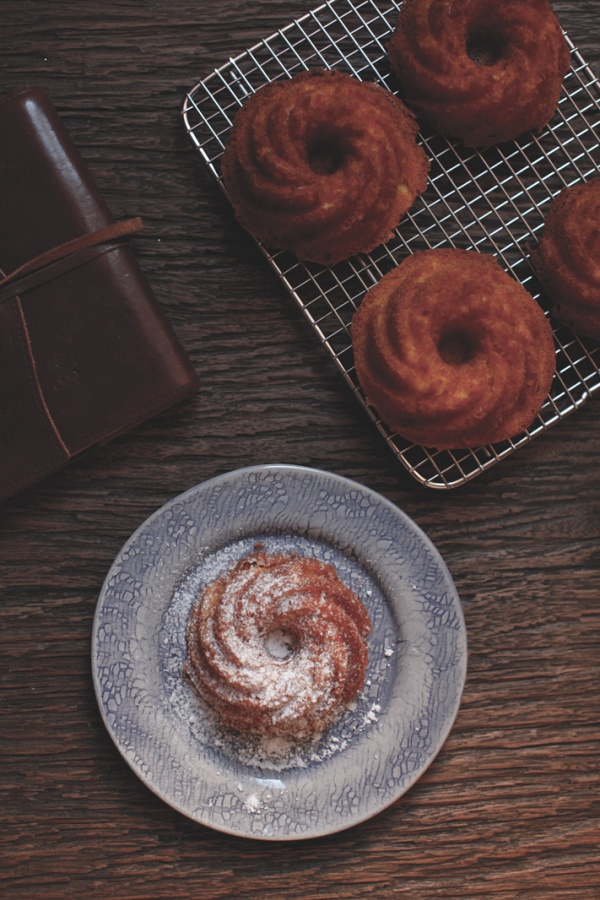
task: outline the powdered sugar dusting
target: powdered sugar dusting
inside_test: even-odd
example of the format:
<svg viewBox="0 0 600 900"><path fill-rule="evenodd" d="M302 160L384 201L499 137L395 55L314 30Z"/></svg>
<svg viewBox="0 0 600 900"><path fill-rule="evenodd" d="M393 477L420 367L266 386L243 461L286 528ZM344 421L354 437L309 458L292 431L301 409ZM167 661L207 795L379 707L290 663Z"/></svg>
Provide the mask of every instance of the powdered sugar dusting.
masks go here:
<svg viewBox="0 0 600 900"><path fill-rule="evenodd" d="M267 636L265 642L265 646L269 654L276 660L283 660L287 659L294 653L296 642L292 632L283 628L274 628Z"/></svg>

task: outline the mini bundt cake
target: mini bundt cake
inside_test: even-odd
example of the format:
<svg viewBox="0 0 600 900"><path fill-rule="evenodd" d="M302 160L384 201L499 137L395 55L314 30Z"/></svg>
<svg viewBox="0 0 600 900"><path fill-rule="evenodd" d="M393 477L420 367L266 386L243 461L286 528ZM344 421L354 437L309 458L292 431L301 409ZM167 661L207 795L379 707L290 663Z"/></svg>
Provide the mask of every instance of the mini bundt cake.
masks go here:
<svg viewBox="0 0 600 900"><path fill-rule="evenodd" d="M547 216L538 250L532 254L532 265L547 292L553 315L580 335L600 340L600 176L589 181L563 189L553 203Z"/></svg>
<svg viewBox="0 0 600 900"><path fill-rule="evenodd" d="M364 297L352 321L352 338L357 376L367 398L388 425L409 441L439 449L468 448L512 438L530 426L548 394L555 367L555 352L551 327L541 308L522 286L501 268L494 258L471 251L442 249L415 253L382 278Z"/></svg>
<svg viewBox="0 0 600 900"><path fill-rule="evenodd" d="M191 610L187 632L188 654L185 670L201 697L218 712L224 724L240 731L274 736L307 737L316 735L333 722L362 689L368 660L367 638L372 625L362 602L339 578L334 567L316 559L281 553L269 554L261 550L242 559L236 566L205 587Z"/></svg>
<svg viewBox="0 0 600 900"><path fill-rule="evenodd" d="M311 70L287 79L268 83L251 96L237 113L221 163L224 186L241 226L272 249L290 249L304 260L330 265L360 252L369 252L390 238L401 219L426 186L429 162L422 148L416 143L417 125L414 115L388 90L337 71Z"/></svg>
<svg viewBox="0 0 600 900"><path fill-rule="evenodd" d="M467 146L484 147L515 139L529 131L539 132L548 123L557 107L564 77L570 65L570 53L560 25L548 0L405 0L400 10L395 30L388 47L392 68L399 80L403 97L422 121L444 134L462 140Z"/></svg>

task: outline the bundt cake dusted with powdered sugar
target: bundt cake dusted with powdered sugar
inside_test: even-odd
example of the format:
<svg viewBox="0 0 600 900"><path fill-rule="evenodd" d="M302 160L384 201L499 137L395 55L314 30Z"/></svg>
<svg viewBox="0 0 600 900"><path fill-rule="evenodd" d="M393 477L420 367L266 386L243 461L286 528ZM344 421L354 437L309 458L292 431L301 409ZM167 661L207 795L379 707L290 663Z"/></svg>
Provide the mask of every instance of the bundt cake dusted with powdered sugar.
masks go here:
<svg viewBox="0 0 600 900"><path fill-rule="evenodd" d="M371 627L369 616L359 598L340 580L333 566L312 558L260 550L248 555L202 590L191 611L187 632L188 653L185 670L199 694L220 716L224 724L240 731L270 736L309 737L324 731L362 690L368 659L366 639Z"/></svg>

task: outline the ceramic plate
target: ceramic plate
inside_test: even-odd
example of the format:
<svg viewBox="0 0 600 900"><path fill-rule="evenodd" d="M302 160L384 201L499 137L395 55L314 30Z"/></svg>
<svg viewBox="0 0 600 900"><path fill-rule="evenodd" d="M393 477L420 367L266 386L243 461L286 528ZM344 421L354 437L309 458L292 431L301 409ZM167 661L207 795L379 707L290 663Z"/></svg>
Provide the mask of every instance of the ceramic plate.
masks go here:
<svg viewBox="0 0 600 900"><path fill-rule="evenodd" d="M113 563L100 594L93 628L92 657L94 684L103 719L118 749L139 778L164 801L195 821L230 834L266 840L306 839L333 833L364 821L397 800L416 782L440 750L457 715L466 674L466 633L459 598L443 559L422 531L398 507L360 484L326 472L294 466L268 465L238 470L202 483L158 509L130 538ZM267 550L292 551L333 563L341 579L357 593L369 611L373 626L369 641L369 665L365 685L360 697L322 737L308 745L236 737L222 729L213 712L196 695L183 675L186 624L192 603L201 587L255 548L261 542Z"/></svg>

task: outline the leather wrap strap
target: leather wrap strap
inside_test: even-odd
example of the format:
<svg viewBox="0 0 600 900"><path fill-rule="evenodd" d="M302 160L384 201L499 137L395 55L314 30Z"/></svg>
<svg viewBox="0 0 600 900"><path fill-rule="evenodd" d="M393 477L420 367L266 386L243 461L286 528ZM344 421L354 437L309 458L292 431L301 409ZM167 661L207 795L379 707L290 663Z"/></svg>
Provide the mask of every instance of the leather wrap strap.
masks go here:
<svg viewBox="0 0 600 900"><path fill-rule="evenodd" d="M63 243L35 257L0 279L0 305L20 294L33 289L77 267L116 246L115 242L124 237L140 231L143 227L142 219L138 217L111 224L101 229Z"/></svg>

